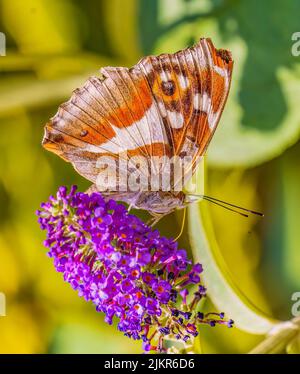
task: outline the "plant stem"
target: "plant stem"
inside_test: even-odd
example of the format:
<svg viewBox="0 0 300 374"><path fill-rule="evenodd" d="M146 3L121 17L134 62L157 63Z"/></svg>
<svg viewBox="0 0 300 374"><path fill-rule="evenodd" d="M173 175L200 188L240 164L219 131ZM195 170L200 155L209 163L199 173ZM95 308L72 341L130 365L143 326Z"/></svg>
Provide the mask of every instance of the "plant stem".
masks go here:
<svg viewBox="0 0 300 374"><path fill-rule="evenodd" d="M290 321L280 323L270 330L265 340L263 341L257 346L248 353L252 354L268 354L281 353L285 348L296 336L296 335L300 333L300 316Z"/></svg>

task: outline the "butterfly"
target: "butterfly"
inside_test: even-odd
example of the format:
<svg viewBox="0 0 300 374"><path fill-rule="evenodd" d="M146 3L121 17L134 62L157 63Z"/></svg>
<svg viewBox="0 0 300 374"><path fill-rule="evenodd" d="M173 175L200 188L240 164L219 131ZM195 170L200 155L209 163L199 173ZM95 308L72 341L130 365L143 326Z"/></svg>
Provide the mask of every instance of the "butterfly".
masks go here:
<svg viewBox="0 0 300 374"><path fill-rule="evenodd" d="M202 37L196 45L171 54L143 57L134 67L105 67L100 70L100 76L91 76L83 86L75 90L69 101L60 106L57 113L46 125L42 144L46 149L55 153L72 164L78 173L93 183L88 192L101 190L109 198L123 201L135 208L147 210L153 217L153 222L178 208L182 208L194 200L183 191L183 186L194 173L200 160L204 155L217 127L229 93L233 66L233 60L229 51L215 48L211 40ZM128 172L135 174L132 180L144 182L133 186L128 184ZM164 184L165 179L172 180L170 184ZM183 169L181 160L185 160Z"/></svg>

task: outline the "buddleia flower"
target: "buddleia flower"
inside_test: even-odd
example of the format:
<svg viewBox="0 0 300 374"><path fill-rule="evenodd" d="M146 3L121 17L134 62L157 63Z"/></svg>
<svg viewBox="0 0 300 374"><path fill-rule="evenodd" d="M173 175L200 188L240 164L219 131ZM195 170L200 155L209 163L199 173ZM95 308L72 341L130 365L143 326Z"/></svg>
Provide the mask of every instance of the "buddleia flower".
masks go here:
<svg viewBox="0 0 300 374"><path fill-rule="evenodd" d="M51 196L47 202L41 204L41 209L37 211L38 220L42 229L47 231L47 237L44 243L57 271L62 273L64 278L78 294L94 304L97 311L105 314L105 321L110 324L117 320L117 328L130 338L142 340L144 350L164 351L164 338L172 338L188 342L198 335L198 326L203 323L212 326L219 324L232 326L233 321L225 319L224 313L213 313L203 314L199 309L199 302L206 294L206 290L201 281L202 264L192 264L185 250L179 249L177 242L160 235L159 231L148 226L136 216L129 213L125 206L112 200L105 200L100 193L85 194L77 191L74 185L68 194L66 187L60 187L55 197ZM193 293L189 295L189 288L193 288Z"/></svg>

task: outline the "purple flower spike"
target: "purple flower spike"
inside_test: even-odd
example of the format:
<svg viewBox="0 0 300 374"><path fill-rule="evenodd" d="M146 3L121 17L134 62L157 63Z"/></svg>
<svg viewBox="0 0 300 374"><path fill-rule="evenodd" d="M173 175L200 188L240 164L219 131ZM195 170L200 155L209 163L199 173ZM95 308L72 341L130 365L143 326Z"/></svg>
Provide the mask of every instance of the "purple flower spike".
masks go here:
<svg viewBox="0 0 300 374"><path fill-rule="evenodd" d="M55 197L50 197L48 202L41 204L41 209L37 211L38 221L42 229L47 231L47 237L44 243L49 250L48 255L53 259L55 268L80 296L94 303L97 311L105 313L105 321L110 324L117 318L119 330L129 337L142 340L145 351L154 350L163 351L162 338L169 335L186 342L197 335L197 325L202 322L213 326L218 323L232 327L233 321L224 319L224 314L212 313L205 315L200 312L195 312L199 300L205 296L206 290L200 282L200 274L203 270L200 264L192 266L185 251L177 248L177 243L170 239L160 236L159 232L149 227L137 217L129 214L124 205L119 204L112 200L105 200L100 193L87 194L76 191L76 187L72 186L69 194L66 187L60 187ZM189 305L186 300L188 293L187 287L196 283L197 289Z"/></svg>

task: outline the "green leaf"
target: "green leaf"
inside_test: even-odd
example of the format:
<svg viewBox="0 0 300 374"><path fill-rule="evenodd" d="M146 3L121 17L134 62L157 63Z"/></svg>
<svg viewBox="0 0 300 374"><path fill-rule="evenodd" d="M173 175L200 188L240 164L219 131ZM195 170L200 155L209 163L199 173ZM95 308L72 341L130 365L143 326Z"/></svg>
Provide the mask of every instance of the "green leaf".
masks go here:
<svg viewBox="0 0 300 374"><path fill-rule="evenodd" d="M293 71L283 67L277 69L277 77L286 105L286 112L281 121L275 129L266 129L260 121L259 116L253 108L253 115L255 118L252 126L250 122L245 122L244 115L245 111L239 102L239 96L241 88L239 85L239 81L235 80L232 86L232 92L219 127L208 152L208 160L210 165L220 167L235 167L244 166L251 167L265 162L280 155L289 147L298 141L300 133L300 125L298 109L298 98L300 94L300 69ZM268 90L274 90L275 83L270 87L266 84L257 95L257 100L263 100L262 95L268 96ZM271 126L272 116L263 119L266 126ZM266 108L276 108L278 104L274 98L274 102L269 104ZM236 78L241 80L241 76Z"/></svg>
<svg viewBox="0 0 300 374"><path fill-rule="evenodd" d="M239 289L232 279L226 264L222 256L215 238L208 210L205 205L192 204L189 208L189 231L194 260L203 264L204 269L203 278L208 290L209 297L219 310L223 311L235 321L235 326L244 331L255 334L266 334L277 322L266 316L255 307Z"/></svg>
<svg viewBox="0 0 300 374"><path fill-rule="evenodd" d="M288 318L292 313L293 302L292 295L296 292L300 290L299 277L299 269L300 265L299 250L300 233L299 229L300 211L299 188L300 190L300 171L299 166L300 148L300 144L297 144L265 168L261 174L260 179L265 192L264 212L267 219L262 234L262 240L264 244L264 255L267 260L263 265L262 271L265 275L265 285L272 298L273 309L280 311L282 318Z"/></svg>

